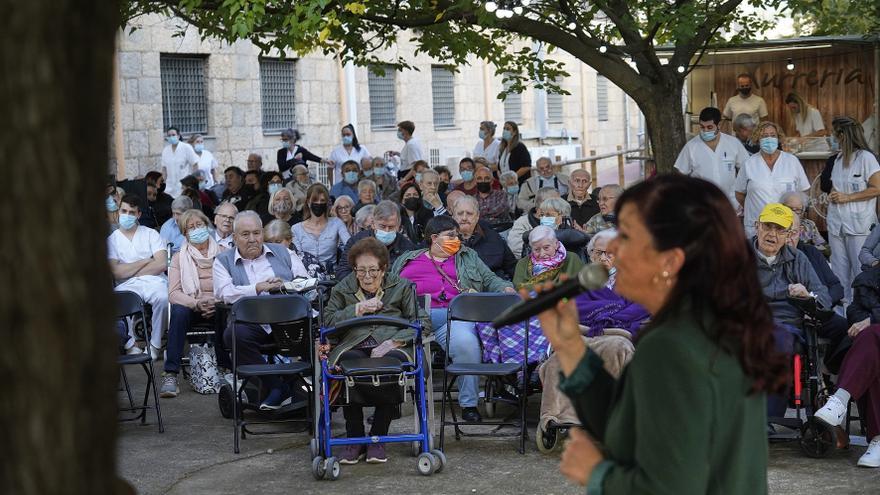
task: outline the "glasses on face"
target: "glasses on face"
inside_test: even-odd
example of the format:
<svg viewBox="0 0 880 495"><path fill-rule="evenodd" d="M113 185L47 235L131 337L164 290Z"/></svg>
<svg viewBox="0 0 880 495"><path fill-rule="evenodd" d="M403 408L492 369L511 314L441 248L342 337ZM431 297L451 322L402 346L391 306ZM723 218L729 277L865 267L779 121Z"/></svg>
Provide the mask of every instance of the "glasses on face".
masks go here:
<svg viewBox="0 0 880 495"><path fill-rule="evenodd" d="M234 217L232 216L221 214L217 213L219 214L214 215L222 221L230 221L230 222L234 220Z"/></svg>
<svg viewBox="0 0 880 495"><path fill-rule="evenodd" d="M358 268L354 270L357 277L362 278L368 277L373 278L377 277L382 271L378 268Z"/></svg>
<svg viewBox="0 0 880 495"><path fill-rule="evenodd" d="M594 249L592 253L596 258L600 259L605 258L609 258L610 260L611 255L610 251Z"/></svg>
<svg viewBox="0 0 880 495"><path fill-rule="evenodd" d="M341 206L343 205L336 207L337 212L341 212L350 211L352 207L348 206Z"/></svg>
<svg viewBox="0 0 880 495"><path fill-rule="evenodd" d="M789 207L791 210L799 216L803 216L803 215L805 211L805 207L795 208Z"/></svg>
<svg viewBox="0 0 880 495"><path fill-rule="evenodd" d="M789 229L786 229L776 224L770 223L758 223L764 233L772 234L776 236L788 236L793 232Z"/></svg>
<svg viewBox="0 0 880 495"><path fill-rule="evenodd" d="M462 238L461 234L457 232L445 232L438 234L438 237L444 237L450 239L457 239L461 240Z"/></svg>
<svg viewBox="0 0 880 495"><path fill-rule="evenodd" d="M600 203L604 203L615 200L616 198L616 196L608 197L603 196L599 196L598 201Z"/></svg>

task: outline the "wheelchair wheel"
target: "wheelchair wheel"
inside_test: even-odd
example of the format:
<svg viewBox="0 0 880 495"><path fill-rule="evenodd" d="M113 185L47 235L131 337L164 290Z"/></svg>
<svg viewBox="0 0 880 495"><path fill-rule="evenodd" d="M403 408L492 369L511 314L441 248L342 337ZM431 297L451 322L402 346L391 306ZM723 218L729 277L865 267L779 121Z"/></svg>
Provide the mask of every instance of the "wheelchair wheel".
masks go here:
<svg viewBox="0 0 880 495"><path fill-rule="evenodd" d="M424 476L430 476L435 470L435 464L439 465L439 462L433 454L429 453L423 453L418 456L417 463L417 468L419 473Z"/></svg>
<svg viewBox="0 0 880 495"><path fill-rule="evenodd" d="M341 466L338 460L334 457L330 457L325 461L324 468L324 479L334 481L338 479L341 473Z"/></svg>
<svg viewBox="0 0 880 495"><path fill-rule="evenodd" d="M317 438L312 438L309 443L310 448L310 452L313 459L319 457L321 452L320 450L320 446L319 442Z"/></svg>
<svg viewBox="0 0 880 495"><path fill-rule="evenodd" d="M437 473L441 472L447 464L447 460L445 454L439 450L435 449L430 451L438 461L440 466L436 466L434 472Z"/></svg>
<svg viewBox="0 0 880 495"><path fill-rule="evenodd" d="M801 433L800 445L803 452L808 456L814 458L824 458L834 449L836 440L832 429L819 421L814 417L810 417L802 428Z"/></svg>
<svg viewBox="0 0 880 495"><path fill-rule="evenodd" d="M218 404L222 418L231 419L233 416L233 411L234 393L230 384L225 384L221 386L218 395Z"/></svg>
<svg viewBox="0 0 880 495"><path fill-rule="evenodd" d="M562 430L554 424L550 422L544 422L539 422L535 437L538 450L543 453L548 454L552 453L557 447L561 445L562 437Z"/></svg>
<svg viewBox="0 0 880 495"><path fill-rule="evenodd" d="M318 455L317 457L313 458L312 465L312 473L314 478L319 481L323 479L325 474L325 470L324 459Z"/></svg>
<svg viewBox="0 0 880 495"><path fill-rule="evenodd" d="M411 449L411 454L413 457L417 457L422 451L421 450L421 443L417 441L414 441L410 443Z"/></svg>

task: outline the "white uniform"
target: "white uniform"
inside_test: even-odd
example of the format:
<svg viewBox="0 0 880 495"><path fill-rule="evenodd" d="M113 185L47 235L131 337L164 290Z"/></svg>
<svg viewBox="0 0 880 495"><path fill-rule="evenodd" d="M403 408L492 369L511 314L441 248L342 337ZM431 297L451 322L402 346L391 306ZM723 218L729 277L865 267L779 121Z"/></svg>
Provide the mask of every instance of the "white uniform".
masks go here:
<svg viewBox="0 0 880 495"><path fill-rule="evenodd" d="M350 160L358 163L359 169L364 158L371 158L370 152L368 150L363 144L360 144L360 151L352 147L350 153L341 145L337 146L330 154L329 159L334 162L334 172L333 181L338 182L342 177L341 167L343 163Z"/></svg>
<svg viewBox="0 0 880 495"><path fill-rule="evenodd" d="M172 197L180 196L181 188L180 180L193 172L193 166L199 164L199 157L188 143L183 142L179 142L174 150L169 143L164 147L161 157L161 165L165 168L166 174L165 178L166 184L165 192Z"/></svg>
<svg viewBox="0 0 880 495"><path fill-rule="evenodd" d="M409 141L406 142L400 153L399 171L407 171L412 167L412 163L419 160L425 160L424 153L420 143L415 137L411 137Z"/></svg>
<svg viewBox="0 0 880 495"><path fill-rule="evenodd" d="M151 345L156 348L161 348L161 340L167 328L167 310L168 284L165 275L143 275L130 278L120 283L115 287L116 291L131 291L137 293L144 301L152 306L152 324ZM139 225L131 241L121 230L114 231L108 238L108 258L123 263L131 263L150 258L160 251L164 252L167 248L156 230ZM134 337L133 326L129 324L129 334Z"/></svg>
<svg viewBox="0 0 880 495"><path fill-rule="evenodd" d="M750 238L755 235L755 224L761 211L766 204L780 201L782 195L788 192L795 191L805 192L810 188L810 184L799 160L794 155L780 150L780 155L771 171L760 152L750 157L742 167L736 179L734 188L736 192L746 194L744 210L744 226L746 234Z"/></svg>
<svg viewBox="0 0 880 495"><path fill-rule="evenodd" d="M825 129L821 114L815 107L807 107L807 111L795 115L793 119L795 123L796 129L801 136L806 136L815 132Z"/></svg>
<svg viewBox="0 0 880 495"><path fill-rule="evenodd" d="M490 143L488 147L484 147L484 142L481 138L476 144L473 151L473 158L481 157L485 158L490 163L499 163L499 154L501 139L495 139Z"/></svg>
<svg viewBox="0 0 880 495"><path fill-rule="evenodd" d="M852 281L861 271L858 255L873 225L877 222L876 206L877 198L872 199L840 204L829 203L827 211L827 224L831 254L832 271L839 277L845 292L845 300L852 302ZM833 189L846 194L857 193L865 190L871 177L880 171L880 165L872 153L860 149L853 154L849 167L844 167L842 153L835 160L831 176Z"/></svg>
<svg viewBox="0 0 880 495"><path fill-rule="evenodd" d="M198 169L203 172L206 180L206 187L210 188L215 185L214 175L214 171L219 165L219 163L211 152L204 149L199 157L198 165Z"/></svg>
<svg viewBox="0 0 880 495"><path fill-rule="evenodd" d="M740 141L736 138L726 134L720 133L714 152L698 135L687 142L678 156L674 165L676 169L684 174L709 181L717 185L730 199L733 205L738 205L734 193L734 185L737 172L748 159L749 155Z"/></svg>

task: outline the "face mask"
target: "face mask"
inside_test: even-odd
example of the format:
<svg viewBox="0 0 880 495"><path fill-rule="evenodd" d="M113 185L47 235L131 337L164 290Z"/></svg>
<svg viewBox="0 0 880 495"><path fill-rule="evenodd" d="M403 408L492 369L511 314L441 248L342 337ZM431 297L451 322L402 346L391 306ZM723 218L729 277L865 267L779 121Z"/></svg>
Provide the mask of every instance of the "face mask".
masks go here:
<svg viewBox="0 0 880 495"><path fill-rule="evenodd" d="M179 137L177 136L168 136L166 139L169 144L173 145L177 145L179 142Z"/></svg>
<svg viewBox="0 0 880 495"><path fill-rule="evenodd" d="M385 172L385 168L384 165L382 166L375 166L372 170L373 174L378 177L379 177L383 176Z"/></svg>
<svg viewBox="0 0 880 495"><path fill-rule="evenodd" d="M833 135L829 137L829 146L832 151L839 151L840 146L839 142L836 137L836 136Z"/></svg>
<svg viewBox="0 0 880 495"><path fill-rule="evenodd" d="M111 196L107 196L107 197L105 201L105 205L108 212L113 212L117 211L119 207L118 206L115 201Z"/></svg>
<svg viewBox="0 0 880 495"><path fill-rule="evenodd" d="M189 240L192 244L201 244L205 242L208 238L210 234L208 228L203 226L191 230L187 236Z"/></svg>
<svg viewBox="0 0 880 495"><path fill-rule="evenodd" d="M291 147L291 142L289 141L282 141L282 147L286 149L290 149Z"/></svg>
<svg viewBox="0 0 880 495"><path fill-rule="evenodd" d="M199 184L199 190L205 190L207 187L207 182L205 181L200 181Z"/></svg>
<svg viewBox="0 0 880 495"><path fill-rule="evenodd" d="M415 179L416 183L420 183L422 179L422 173L416 173L415 175Z"/></svg>
<svg viewBox="0 0 880 495"><path fill-rule="evenodd" d="M397 138L402 140L404 139L404 135L402 131L400 130L398 130L397 133Z"/></svg>
<svg viewBox="0 0 880 495"><path fill-rule="evenodd" d="M383 244L387 246L393 243L396 238L397 232L393 231L387 231L376 229L375 232L375 238Z"/></svg>
<svg viewBox="0 0 880 495"><path fill-rule="evenodd" d="M273 194L282 188L282 185L277 183L270 183L268 186L268 191L270 195Z"/></svg>
<svg viewBox="0 0 880 495"><path fill-rule="evenodd" d="M353 141L353 136L349 135L346 135L342 136L342 143L345 145L352 145Z"/></svg>
<svg viewBox="0 0 880 495"><path fill-rule="evenodd" d="M467 170L461 172L462 179L466 182L471 182L469 181L473 180L474 172L469 170Z"/></svg>
<svg viewBox="0 0 880 495"><path fill-rule="evenodd" d="M371 177L375 174L374 173L373 169L369 169L367 170L363 170L363 175L366 177Z"/></svg>
<svg viewBox="0 0 880 495"><path fill-rule="evenodd" d="M285 214L289 213L292 209L292 204L287 201L281 201L276 203L273 207L275 213L281 214Z"/></svg>
<svg viewBox="0 0 880 495"><path fill-rule="evenodd" d="M200 143L198 143L194 145L194 151L198 153L202 153L204 150L204 144Z"/></svg>
<svg viewBox="0 0 880 495"><path fill-rule="evenodd" d="M133 227L136 223L137 219L134 215L126 214L119 214L119 224L122 229L127 230Z"/></svg>
<svg viewBox="0 0 880 495"><path fill-rule="evenodd" d="M354 171L349 171L344 173L344 181L350 184L354 184L356 181L357 183L358 176L358 172Z"/></svg>
<svg viewBox="0 0 880 495"><path fill-rule="evenodd" d="M517 194L519 191L519 187L518 185L514 185L512 186L508 186L507 188L507 192L510 194Z"/></svg>
<svg viewBox="0 0 880 495"><path fill-rule="evenodd" d="M449 185L449 183L447 182L440 182L439 185L438 190L441 191L445 191L448 189Z"/></svg>
<svg viewBox="0 0 880 495"><path fill-rule="evenodd" d="M479 133L479 138L481 139L485 139L487 134L486 131L480 130Z"/></svg>
<svg viewBox="0 0 880 495"><path fill-rule="evenodd" d="M502 139L509 142L512 138L512 132L508 130L504 130L502 134Z"/></svg>
<svg viewBox="0 0 880 495"><path fill-rule="evenodd" d="M540 225L546 226L555 229L556 225L556 218L551 216L544 216L540 217Z"/></svg>
<svg viewBox="0 0 880 495"><path fill-rule="evenodd" d="M714 140L717 135L717 131L704 131L700 133L700 135L701 139L705 142L709 142L713 140Z"/></svg>
<svg viewBox="0 0 880 495"><path fill-rule="evenodd" d="M327 203L309 203L309 207L313 215L320 217L323 216L327 211Z"/></svg>
<svg viewBox="0 0 880 495"><path fill-rule="evenodd" d="M746 87L742 88L738 88L738 92L743 96L747 96L750 94L751 88L749 87Z"/></svg>
<svg viewBox="0 0 880 495"><path fill-rule="evenodd" d="M476 185L478 192L483 193L487 193L491 191L491 183L489 182L478 182Z"/></svg>
<svg viewBox="0 0 880 495"><path fill-rule="evenodd" d="M404 200L403 204L405 208L411 211L416 211L421 204L421 198L411 197Z"/></svg>
<svg viewBox="0 0 880 495"><path fill-rule="evenodd" d="M778 139L775 137L765 137L760 139L760 147L763 152L767 154L772 154L777 150L778 146Z"/></svg>
<svg viewBox="0 0 880 495"><path fill-rule="evenodd" d="M461 240L457 239L445 239L440 242L441 249L448 255L451 256L455 255L459 251L461 247Z"/></svg>

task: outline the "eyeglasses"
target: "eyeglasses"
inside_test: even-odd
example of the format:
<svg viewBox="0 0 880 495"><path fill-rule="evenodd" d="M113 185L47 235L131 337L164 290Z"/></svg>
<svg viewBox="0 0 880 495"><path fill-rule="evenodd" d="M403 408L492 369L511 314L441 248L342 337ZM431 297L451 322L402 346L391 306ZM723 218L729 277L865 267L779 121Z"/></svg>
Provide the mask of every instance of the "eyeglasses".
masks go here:
<svg viewBox="0 0 880 495"><path fill-rule="evenodd" d="M460 240L462 239L462 237L460 233L456 232L449 232L445 233L441 233L437 235L441 237L446 237L451 239L455 239L456 238Z"/></svg>
<svg viewBox="0 0 880 495"><path fill-rule="evenodd" d="M339 205L341 206L337 206L336 209L338 211L347 211L351 210L351 207L349 206L345 206Z"/></svg>
<svg viewBox="0 0 880 495"><path fill-rule="evenodd" d="M374 278L378 276L382 271L381 269L375 268L363 269L365 268L359 268L354 270L357 277L363 278L369 276L370 278Z"/></svg>
<svg viewBox="0 0 880 495"><path fill-rule="evenodd" d="M604 257L606 258L610 258L612 254L608 251L602 250L598 250L594 249L593 251L593 255L600 259Z"/></svg>
<svg viewBox="0 0 880 495"><path fill-rule="evenodd" d="M616 196L608 197L599 196L597 202L602 203L612 201L616 199L617 198Z"/></svg>
<svg viewBox="0 0 880 495"><path fill-rule="evenodd" d="M234 217L232 216L220 214L219 213L215 215L215 216L221 220L226 221L233 221L234 219Z"/></svg>
<svg viewBox="0 0 880 495"><path fill-rule="evenodd" d="M765 233L771 233L777 236L787 236L792 233L792 229L786 229L776 224L772 223L759 223L759 225Z"/></svg>

